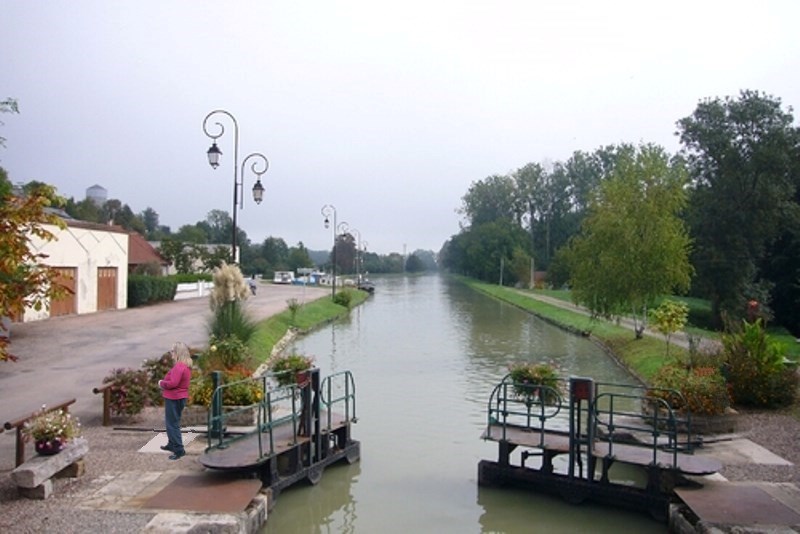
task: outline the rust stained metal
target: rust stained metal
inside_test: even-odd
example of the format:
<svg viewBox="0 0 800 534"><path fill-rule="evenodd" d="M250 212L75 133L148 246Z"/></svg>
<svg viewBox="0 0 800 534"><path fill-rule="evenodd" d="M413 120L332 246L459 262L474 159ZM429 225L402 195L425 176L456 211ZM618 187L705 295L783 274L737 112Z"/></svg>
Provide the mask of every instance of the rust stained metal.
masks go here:
<svg viewBox="0 0 800 534"><path fill-rule="evenodd" d="M259 479L241 479L228 476L211 476L207 474L201 475L185 475L179 476L158 493L144 503L143 508L220 513L238 513L244 511L263 486Z"/></svg>

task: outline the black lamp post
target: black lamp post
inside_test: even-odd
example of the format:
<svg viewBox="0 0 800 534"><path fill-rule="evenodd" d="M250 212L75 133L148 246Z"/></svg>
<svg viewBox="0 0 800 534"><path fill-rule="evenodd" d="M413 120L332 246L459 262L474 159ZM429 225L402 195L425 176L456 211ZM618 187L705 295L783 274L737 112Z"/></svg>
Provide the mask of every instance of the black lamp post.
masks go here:
<svg viewBox="0 0 800 534"><path fill-rule="evenodd" d="M234 187L232 221L231 258L231 263L237 263L237 213L239 208L243 208L244 204L243 197L240 199L239 190L243 185L243 181L245 165L249 159L256 157L261 161L254 161L251 166L251 170L256 174L257 180L252 190L254 201L259 205L263 199L264 188L261 182L261 177L268 169L269 163L266 157L259 153L253 153L247 156L242 163L241 174L239 172L238 156L239 150L239 130L238 123L233 115L224 110L214 110L207 115L203 121L203 132L213 140L212 145L207 152L208 161L212 168L216 169L219 165L222 153L217 144L217 139L223 135L226 130L221 122L214 122L219 131L216 135L209 132L208 127L209 120L213 115L221 114L229 118L234 127ZM263 166L263 170L258 170L259 162Z"/></svg>
<svg viewBox="0 0 800 534"><path fill-rule="evenodd" d="M322 207L321 212L324 218L324 225L326 229L330 227L331 223L330 218L331 214L333 217L333 236L332 267L332 299L335 295L336 291L336 232L337 224L336 220L337 216L336 208L332 205L326 205Z"/></svg>

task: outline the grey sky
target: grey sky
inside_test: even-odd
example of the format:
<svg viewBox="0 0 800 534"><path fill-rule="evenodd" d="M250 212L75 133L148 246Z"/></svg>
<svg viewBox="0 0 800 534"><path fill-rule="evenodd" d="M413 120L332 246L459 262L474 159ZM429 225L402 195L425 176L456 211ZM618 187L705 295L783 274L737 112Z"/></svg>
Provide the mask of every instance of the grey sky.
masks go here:
<svg viewBox="0 0 800 534"><path fill-rule="evenodd" d="M565 160L573 152L621 142L654 142L676 151L675 121L692 113L699 99L758 89L781 98L786 106L800 103L800 1L673 1L669 2L617 1L352 1L42 1L4 0L0 12L0 98L18 98L21 114L0 116L8 147L0 152L0 162L15 183L38 179L56 185L63 195L83 198L86 188L98 183L138 213L150 205L172 229L202 220L211 209L233 209L232 126L218 142L225 158L216 172L208 166L205 153L211 143L200 127L207 112L223 107L239 120L241 156L262 151L270 160L264 203L257 207L251 200L252 174L245 176L245 209L239 212L239 224L256 243L271 235L315 249L330 248L333 236L322 227L321 206L335 204L339 219L358 229L372 251L383 253L439 248L458 228L460 199L472 182L534 162Z"/></svg>

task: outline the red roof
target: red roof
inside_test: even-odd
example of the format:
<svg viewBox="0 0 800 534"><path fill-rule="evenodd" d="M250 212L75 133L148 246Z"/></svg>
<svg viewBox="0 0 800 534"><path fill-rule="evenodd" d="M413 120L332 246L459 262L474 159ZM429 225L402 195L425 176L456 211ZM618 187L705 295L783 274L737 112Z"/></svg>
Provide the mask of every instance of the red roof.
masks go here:
<svg viewBox="0 0 800 534"><path fill-rule="evenodd" d="M170 263L165 259L147 242L143 236L135 232L130 232L129 238L128 265L138 265L150 263L156 263L160 265L167 265Z"/></svg>

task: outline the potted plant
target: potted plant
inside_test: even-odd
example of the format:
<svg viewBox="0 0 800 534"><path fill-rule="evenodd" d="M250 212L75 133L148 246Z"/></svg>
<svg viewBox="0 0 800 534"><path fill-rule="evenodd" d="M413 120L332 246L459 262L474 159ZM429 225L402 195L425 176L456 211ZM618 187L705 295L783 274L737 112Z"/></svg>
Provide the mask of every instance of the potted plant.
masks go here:
<svg viewBox="0 0 800 534"><path fill-rule="evenodd" d="M509 368L509 376L513 383L514 395L528 402L539 401L545 404L553 404L557 402L560 396L560 383L557 370L553 365L546 363L525 363L513 363Z"/></svg>
<svg viewBox="0 0 800 534"><path fill-rule="evenodd" d="M26 439L34 441L36 452L43 455L51 455L60 452L70 440L80 435L81 431L79 419L68 413L65 409L49 410L44 404L39 412L23 424L23 434Z"/></svg>
<svg viewBox="0 0 800 534"><path fill-rule="evenodd" d="M313 358L308 356L295 353L287 354L283 354L273 357L269 364L269 368L272 372L279 385L284 386L296 383L303 386L308 380L308 375L307 371L313 367Z"/></svg>

